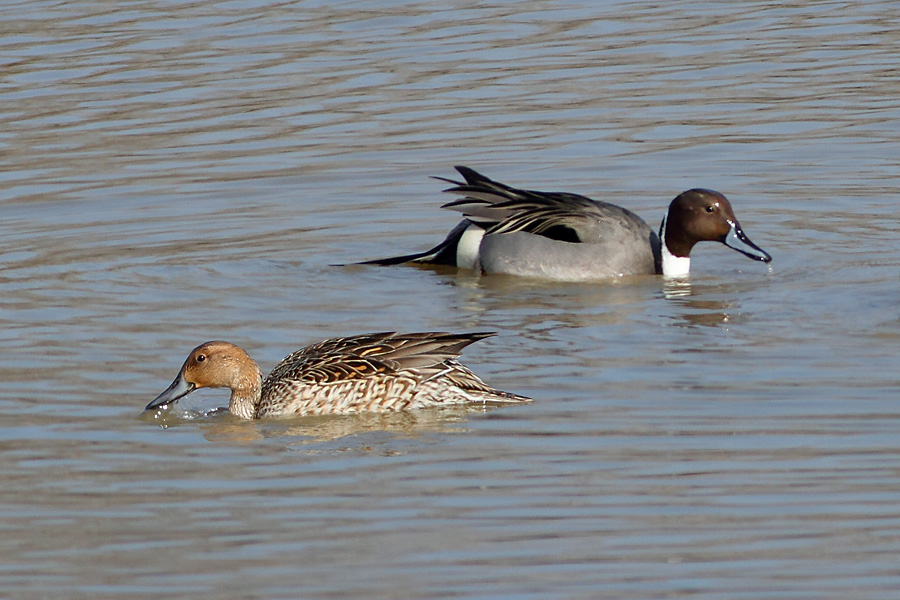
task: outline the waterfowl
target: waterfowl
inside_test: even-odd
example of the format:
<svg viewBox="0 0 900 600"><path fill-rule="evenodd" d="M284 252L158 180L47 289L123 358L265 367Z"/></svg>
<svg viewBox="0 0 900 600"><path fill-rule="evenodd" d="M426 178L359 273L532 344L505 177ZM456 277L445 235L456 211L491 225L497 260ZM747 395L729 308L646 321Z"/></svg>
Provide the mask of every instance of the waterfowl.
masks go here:
<svg viewBox="0 0 900 600"><path fill-rule="evenodd" d="M389 258L366 261L360 264L392 265L407 263L456 266L482 273L496 273L565 281L598 280L637 274L660 274L670 277L684 277L690 272L690 251L699 241L718 241L753 259L768 263L772 257L749 240L742 229L727 198L717 191L697 188L682 192L672 202L657 234L633 212L619 206L570 193L522 190L492 180L468 167L456 166L465 182L438 177L454 186L444 191L463 196L443 206L463 213L464 218L440 244L424 252Z"/></svg>
<svg viewBox="0 0 900 600"><path fill-rule="evenodd" d="M471 403L525 403L531 399L492 388L456 359L464 347L495 334L491 332L465 333L424 332L403 334L387 332L328 339L293 352L278 363L265 379L257 363L240 347L224 341L211 341L200 345L190 353L172 384L144 409L151 410L174 403L196 389L207 387L225 387L231 390L228 412L244 419L369 412L382 412Z"/></svg>

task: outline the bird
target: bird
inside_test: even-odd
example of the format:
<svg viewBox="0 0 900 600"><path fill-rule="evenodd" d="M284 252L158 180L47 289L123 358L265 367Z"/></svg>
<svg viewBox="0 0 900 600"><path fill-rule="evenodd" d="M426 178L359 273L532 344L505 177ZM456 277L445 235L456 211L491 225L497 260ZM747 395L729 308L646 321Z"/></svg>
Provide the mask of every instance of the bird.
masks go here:
<svg viewBox="0 0 900 600"><path fill-rule="evenodd" d="M435 177L453 185L446 191L462 197L442 206L461 212L464 218L439 245L423 252L356 263L382 266L402 264L445 265L474 270L477 274L503 274L562 281L600 280L640 274L659 274L669 277L686 277L690 270L690 252L698 241L717 241L755 260L767 263L773 258L752 242L743 231L727 198L717 191L699 188L684 191L673 200L657 234L633 212L612 203L596 201L579 194L518 189L493 180L466 166L456 166L464 181Z"/></svg>
<svg viewBox="0 0 900 600"><path fill-rule="evenodd" d="M401 333L381 332L329 339L307 346L288 355L264 378L258 365L240 346L224 341L208 341L192 350L171 385L146 406L145 411L160 409L176 402L196 389L223 387L232 390L227 412L241 419L394 411L454 405L496 403L511 404L530 402L531 398L491 388L457 359L464 347L496 334L492 332L458 333L436 332Z"/></svg>

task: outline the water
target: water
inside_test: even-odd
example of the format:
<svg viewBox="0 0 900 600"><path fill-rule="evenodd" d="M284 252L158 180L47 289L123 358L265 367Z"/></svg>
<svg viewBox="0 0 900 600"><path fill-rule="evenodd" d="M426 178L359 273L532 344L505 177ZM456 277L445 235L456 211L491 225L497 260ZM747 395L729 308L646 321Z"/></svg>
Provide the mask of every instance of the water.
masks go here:
<svg viewBox="0 0 900 600"><path fill-rule="evenodd" d="M900 102L897 98L899 14L891 2L741 3L447 3L302 2L58 3L37 1L0 4L0 155L0 377L0 590L16 598L861 598L890 598L900 586L900 411L897 400L900 287ZM452 165L465 163L514 186L578 192L624 204L655 225L675 193L699 185L728 194L749 237L775 257L771 269L716 244L697 247L689 284L668 284L655 276L610 284L539 284L403 268L339 268L332 264L425 249L456 223L433 176L453 176ZM142 407L169 384L190 348L207 339L229 339L247 348L266 370L291 350L325 337L389 329L495 330L499 335L468 348L463 359L491 384L536 398L527 406L253 423L218 415L184 420L141 415ZM213 389L189 397L188 410L203 412L225 403L226 394Z"/></svg>

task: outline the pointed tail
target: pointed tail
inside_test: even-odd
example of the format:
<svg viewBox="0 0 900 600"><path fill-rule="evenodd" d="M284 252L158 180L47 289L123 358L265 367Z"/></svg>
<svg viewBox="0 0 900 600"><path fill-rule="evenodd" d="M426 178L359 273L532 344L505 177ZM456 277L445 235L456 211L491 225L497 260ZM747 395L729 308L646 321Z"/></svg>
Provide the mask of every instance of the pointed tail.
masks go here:
<svg viewBox="0 0 900 600"><path fill-rule="evenodd" d="M471 221L465 219L456 226L440 244L424 252L385 258L364 261L353 264L387 266L411 263L434 265L458 266L457 261L457 252L460 240L468 228L472 225Z"/></svg>

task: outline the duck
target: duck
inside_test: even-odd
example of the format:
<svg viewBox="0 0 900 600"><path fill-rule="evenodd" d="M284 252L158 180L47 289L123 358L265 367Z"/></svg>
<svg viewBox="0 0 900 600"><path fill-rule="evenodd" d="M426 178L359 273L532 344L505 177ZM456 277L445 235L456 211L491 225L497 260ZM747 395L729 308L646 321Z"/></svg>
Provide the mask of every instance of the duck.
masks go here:
<svg viewBox="0 0 900 600"><path fill-rule="evenodd" d="M264 378L258 365L240 346L224 341L209 341L198 346L191 351L171 385L146 406L145 411L164 409L197 389L222 387L231 389L228 413L245 420L279 417L395 411L455 405L496 403L511 404L530 402L531 398L492 388L457 360L463 348L480 340L497 334L493 332L462 333L430 332L405 333L383 332L328 339L305 347L288 355Z"/></svg>
<svg viewBox="0 0 900 600"><path fill-rule="evenodd" d="M672 200L657 233L636 214L623 207L572 193L535 191L515 188L493 180L468 167L455 166L464 181L434 177L453 185L445 191L462 197L441 207L462 212L463 218L440 244L424 252L366 261L357 264L388 266L397 264L442 265L472 270L477 274L501 274L561 281L605 280L630 275L655 274L667 277L686 277L690 271L690 254L696 242L716 240L756 261L769 263L773 258L749 239L741 227L727 198L715 190L697 188L684 191Z"/></svg>

